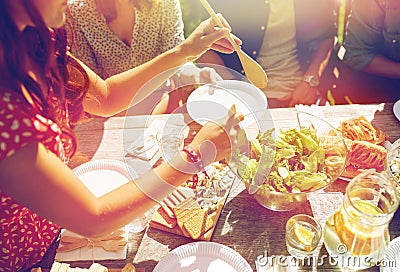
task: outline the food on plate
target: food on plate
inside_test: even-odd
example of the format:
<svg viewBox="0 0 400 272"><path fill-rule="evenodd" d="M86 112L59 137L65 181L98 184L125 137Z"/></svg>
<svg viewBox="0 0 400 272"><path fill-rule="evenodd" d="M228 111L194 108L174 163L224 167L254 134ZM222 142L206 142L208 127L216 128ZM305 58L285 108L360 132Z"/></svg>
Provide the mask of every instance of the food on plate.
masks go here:
<svg viewBox="0 0 400 272"><path fill-rule="evenodd" d="M196 189L213 186L213 182L219 182L217 181L222 179L229 169L226 165L225 163L219 162L215 162L206 167L205 171L204 172L200 172L194 175L189 179L186 182L183 186L184 186L188 187L192 189Z"/></svg>
<svg viewBox="0 0 400 272"><path fill-rule="evenodd" d="M194 239L199 239L201 235L202 235L206 232L211 229L213 225L213 221L206 211L202 209L198 209L190 218L190 219L183 223L183 231L189 234L190 237Z"/></svg>
<svg viewBox="0 0 400 272"><path fill-rule="evenodd" d="M387 168L390 174L396 182L400 185L400 139L397 139L391 146L391 147L388 152L387 161Z"/></svg>
<svg viewBox="0 0 400 272"><path fill-rule="evenodd" d="M349 163L358 168L362 168L364 169L369 168L373 168L379 171L383 170L387 154L387 150L382 146L365 141L353 141L349 149L349 157L348 159Z"/></svg>
<svg viewBox="0 0 400 272"><path fill-rule="evenodd" d="M193 239L199 239L201 235L202 235L213 227L213 222L206 211L202 209L198 203L192 198L189 198L177 205L173 210L177 220L177 224L183 232Z"/></svg>
<svg viewBox="0 0 400 272"><path fill-rule="evenodd" d="M353 118L342 122L338 130L342 132L343 137L350 139L350 140L365 141L375 144L380 144L388 139L388 135L381 130L375 127L363 116L358 116L360 117Z"/></svg>
<svg viewBox="0 0 400 272"><path fill-rule="evenodd" d="M210 236L210 231L214 226L221 210L223 203L232 184L234 176L225 162L216 162L205 167L204 171L194 175L161 202L159 207L153 215L152 219L151 226L156 228L195 239L207 240Z"/></svg>
<svg viewBox="0 0 400 272"><path fill-rule="evenodd" d="M390 163L389 161L389 167L392 174L396 181L400 181L400 155L396 156Z"/></svg>
<svg viewBox="0 0 400 272"><path fill-rule="evenodd" d="M152 219L153 222L169 228L172 229L176 226L176 218L174 217L171 218L167 213L165 209L166 208L159 207L155 213L153 214Z"/></svg>
<svg viewBox="0 0 400 272"><path fill-rule="evenodd" d="M182 229L184 224L197 210L201 209L201 208L197 202L193 199L189 198L184 201L180 203L175 207L173 209L174 213L176 217L178 226Z"/></svg>
<svg viewBox="0 0 400 272"><path fill-rule="evenodd" d="M313 128L294 128L278 132L275 140L272 136L276 129L270 129L263 133L259 133L256 139L250 141L250 151L249 154L236 149L233 155L238 157L234 159L238 162L238 173L247 183L251 183L257 179L262 179L262 183L261 188L267 191L290 193L294 193L305 192L321 188L328 184L333 178L331 170L342 171L345 161L345 159L338 149L340 145L335 145L329 141L336 141L338 137L326 137L322 141ZM333 148L324 149L324 145Z"/></svg>
<svg viewBox="0 0 400 272"><path fill-rule="evenodd" d="M383 171L385 167L385 163L387 154L387 150L381 144L387 140L388 138L387 134L381 130L375 127L363 116L359 116L342 122L338 130L341 131L346 143L348 150L348 159L346 168L342 176L345 177L351 178L368 169L374 169L377 171Z"/></svg>

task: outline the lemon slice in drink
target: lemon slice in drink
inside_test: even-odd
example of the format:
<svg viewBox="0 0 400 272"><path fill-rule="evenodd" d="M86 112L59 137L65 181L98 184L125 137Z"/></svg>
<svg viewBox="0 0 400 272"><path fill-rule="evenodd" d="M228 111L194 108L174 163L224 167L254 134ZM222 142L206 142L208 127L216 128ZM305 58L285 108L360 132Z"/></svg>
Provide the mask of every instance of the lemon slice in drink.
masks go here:
<svg viewBox="0 0 400 272"><path fill-rule="evenodd" d="M382 210L378 207L367 201L361 200L358 201L354 203L354 205L357 209L365 214L376 216L381 215L383 214Z"/></svg>
<svg viewBox="0 0 400 272"><path fill-rule="evenodd" d="M309 246L311 245L315 235L315 233L308 228L307 228L300 224L296 222L295 221L293 228L295 239L299 242L304 245Z"/></svg>
<svg viewBox="0 0 400 272"><path fill-rule="evenodd" d="M335 229L341 241L353 255L367 255L376 250L376 246L384 242L384 233L380 231L375 231L373 227L366 224L360 224L360 213L356 214L355 211L350 211L350 213L340 212L335 213L334 217L335 225ZM358 211L371 216L378 216L384 214L380 208L365 200L359 200L353 203Z"/></svg>

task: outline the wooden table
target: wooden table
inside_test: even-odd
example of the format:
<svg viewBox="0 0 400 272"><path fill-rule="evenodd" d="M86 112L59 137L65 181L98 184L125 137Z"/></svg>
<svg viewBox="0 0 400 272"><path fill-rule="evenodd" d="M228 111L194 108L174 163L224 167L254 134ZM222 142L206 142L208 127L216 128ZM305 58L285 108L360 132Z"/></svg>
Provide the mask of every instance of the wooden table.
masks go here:
<svg viewBox="0 0 400 272"><path fill-rule="evenodd" d="M293 215L300 213L313 214L309 202L304 203L295 210L284 212L277 212L269 210L259 205L248 193L240 182L236 180L230 192L219 219L211 241L223 244L230 247L238 252L245 258L255 271L255 259L267 251L269 256L288 255L285 243L285 223ZM97 118L76 128L79 144L78 153L69 165L73 168L89 160L104 159L124 160L124 143L134 140L153 119L161 119L172 125L183 126L188 119L185 114L174 114L172 115L139 116L118 116L106 119L102 118ZM151 272L158 262L171 250L194 240L150 228L146 233L136 234L129 237L127 260L102 261L98 262L111 268L122 268L126 262L133 262L138 267L142 267ZM390 137L391 143L400 137L400 124L392 112L393 103L373 105L345 105L321 107L327 119L336 124L343 120L362 115L372 122L372 124L386 132ZM397 212L390 224L391 239L400 235L400 212ZM271 114L274 119L279 120L291 119L288 109L272 109ZM148 171L154 162L137 161L134 169L140 174ZM339 179L325 191L337 191L344 192L347 182ZM341 271L338 267L331 264L325 259L324 263L318 266L318 271ZM90 267L91 261L71 262L71 266ZM319 256L329 256L323 245ZM378 267L373 267L366 271L379 271ZM303 271L310 271L311 267L305 267Z"/></svg>

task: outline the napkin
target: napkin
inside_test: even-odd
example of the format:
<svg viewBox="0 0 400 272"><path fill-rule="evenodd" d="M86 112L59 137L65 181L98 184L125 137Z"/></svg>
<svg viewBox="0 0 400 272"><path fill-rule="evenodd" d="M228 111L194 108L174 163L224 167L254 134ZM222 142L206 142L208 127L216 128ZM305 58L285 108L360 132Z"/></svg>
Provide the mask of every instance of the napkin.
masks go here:
<svg viewBox="0 0 400 272"><path fill-rule="evenodd" d="M131 145L129 145L126 151L126 156L130 157L129 156L137 158L148 161L152 160L159 151L159 140L161 132L165 125L165 121L156 119L152 122L138 137Z"/></svg>
<svg viewBox="0 0 400 272"><path fill-rule="evenodd" d="M115 260L126 259L127 245L128 235L124 228L116 231L113 235L108 236L108 238L104 238L101 242L111 242L119 244L118 249L114 251L106 250L102 247L98 241L93 241L75 233L68 230L64 230L61 235L61 241L55 257L56 261L69 261L92 260L90 261L99 260ZM76 246L81 246L78 248L73 250L67 251L62 251L69 249L62 248L72 245L63 243L64 238L67 241L73 240ZM72 239L74 238L82 238L80 239Z"/></svg>
<svg viewBox="0 0 400 272"><path fill-rule="evenodd" d="M323 111L321 107L316 105L312 105L308 106L309 105L305 105L297 104L299 105L295 105L295 109L299 111L304 112L317 116L321 118L324 118L325 116Z"/></svg>
<svg viewBox="0 0 400 272"><path fill-rule="evenodd" d="M320 224L323 229L327 220L341 207L343 200L343 193L339 192L322 192L308 196L308 200L309 200L313 216ZM318 253L322 246L324 240L322 236L320 241L317 247L316 254L318 257Z"/></svg>
<svg viewBox="0 0 400 272"><path fill-rule="evenodd" d="M103 236L102 239L88 239L69 230L63 230L61 234L61 241L56 256L57 261L101 260L112 259L125 259L126 257L128 234L123 227L106 236ZM126 173L126 169L121 161L121 165L116 162L107 160L90 161L74 169L74 171L82 182L96 197L100 197L129 181L130 173ZM101 246L106 244L117 245L115 249L111 249L106 250Z"/></svg>

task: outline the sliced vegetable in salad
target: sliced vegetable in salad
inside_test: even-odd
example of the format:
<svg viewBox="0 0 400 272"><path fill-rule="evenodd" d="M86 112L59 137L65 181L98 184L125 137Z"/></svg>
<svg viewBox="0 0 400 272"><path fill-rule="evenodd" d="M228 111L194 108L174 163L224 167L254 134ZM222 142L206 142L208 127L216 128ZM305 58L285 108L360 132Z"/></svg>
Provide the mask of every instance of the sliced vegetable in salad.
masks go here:
<svg viewBox="0 0 400 272"><path fill-rule="evenodd" d="M264 182L256 182L256 184L262 184L260 189L270 191L296 193L308 191L324 187L331 180L326 171L325 160L325 152L323 147L320 143L315 130L311 128L295 128L277 133L275 140L273 136L275 129L271 129L263 133L259 133L256 139L250 141L247 149L239 149L234 150L233 158L237 163L237 170L240 177L245 181L249 183L262 180ZM243 135L239 135L238 141L244 142Z"/></svg>
<svg viewBox="0 0 400 272"><path fill-rule="evenodd" d="M398 154L393 160L389 162L389 167L392 174L396 181L399 182L400 180L400 154Z"/></svg>

